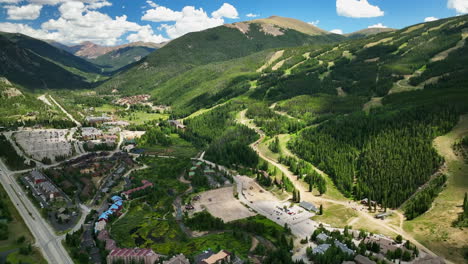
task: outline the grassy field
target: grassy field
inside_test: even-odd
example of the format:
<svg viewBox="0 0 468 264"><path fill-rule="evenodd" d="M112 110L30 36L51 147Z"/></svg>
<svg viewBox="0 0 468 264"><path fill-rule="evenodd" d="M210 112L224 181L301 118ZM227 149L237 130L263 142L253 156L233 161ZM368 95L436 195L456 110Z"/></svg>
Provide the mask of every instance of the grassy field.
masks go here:
<svg viewBox="0 0 468 264"><path fill-rule="evenodd" d="M413 235L416 239L436 253L447 258L455 263L464 263L466 260L463 256L468 253L468 240L467 230L458 228L452 227L452 223L456 220L458 215L461 211L461 206L463 202L464 193L468 191L468 164L462 160L453 153L452 146L455 141L462 136L468 134L468 117L466 114L461 122L447 135L438 138L433 142L439 153L444 156L448 163L448 169L446 173L448 176L447 186L434 201L433 206L428 212L410 221L405 221L404 226L405 231Z"/></svg>
<svg viewBox="0 0 468 264"><path fill-rule="evenodd" d="M108 104L105 104L98 107L96 107L93 109L97 112L104 113L115 113L116 111L125 109L125 108L120 106Z"/></svg>
<svg viewBox="0 0 468 264"><path fill-rule="evenodd" d="M147 121L157 120L161 119L166 120L170 117L166 114L154 113L149 113L141 111L134 111L136 112L131 112L127 115L123 116L120 116L121 119L129 122L135 124L142 124L146 122Z"/></svg>
<svg viewBox="0 0 468 264"><path fill-rule="evenodd" d="M155 154L157 155L164 156L187 157L194 157L197 153L197 149L189 142L183 139L177 134L170 134L173 143L171 146L167 147L161 145L155 146L138 146L146 150L147 153Z"/></svg>
<svg viewBox="0 0 468 264"><path fill-rule="evenodd" d="M18 239L23 236L25 237L25 243L24 241L23 246L27 243L34 243L34 239L29 231L22 218L14 206L9 199L6 199L8 208L10 212L12 217L12 221L8 224L9 232L9 236L8 240L0 241L0 252L2 252L18 248L22 246L22 244L16 243ZM22 262L37 263L41 264L46 262L38 250L34 249L32 255L26 256L16 253L9 255L8 260L12 263L20 263ZM4 190L2 185L0 185L0 192L2 195L2 200L4 193L6 196L6 191Z"/></svg>
<svg viewBox="0 0 468 264"><path fill-rule="evenodd" d="M323 203L323 215L315 215L312 219L316 221L325 223L330 225L334 227L342 228L348 225L350 219L358 217L358 214L353 210L342 205L337 204Z"/></svg>

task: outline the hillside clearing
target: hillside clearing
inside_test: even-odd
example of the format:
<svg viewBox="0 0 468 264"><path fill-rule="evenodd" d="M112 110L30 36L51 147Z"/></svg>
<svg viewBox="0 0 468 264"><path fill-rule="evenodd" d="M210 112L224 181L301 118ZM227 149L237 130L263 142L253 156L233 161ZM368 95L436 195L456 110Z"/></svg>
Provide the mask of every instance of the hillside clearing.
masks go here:
<svg viewBox="0 0 468 264"><path fill-rule="evenodd" d="M284 50L280 50L280 51L275 52L265 64L258 69L257 70L256 72L261 72L265 70L266 69L277 60L283 56L284 52Z"/></svg>
<svg viewBox="0 0 468 264"><path fill-rule="evenodd" d="M448 165L446 173L448 177L447 186L439 195L435 200L431 209L421 216L413 220L404 222L404 229L411 234L422 243L437 253L456 263L463 263L464 259L463 256L467 240L467 234L466 230L452 227L453 222L461 211L460 207L463 202L463 195L468 189L468 164L464 162L461 158L456 156L452 148L454 142L461 137L468 134L468 115L463 115L456 127L449 133L434 140L434 146L437 150L446 160Z"/></svg>

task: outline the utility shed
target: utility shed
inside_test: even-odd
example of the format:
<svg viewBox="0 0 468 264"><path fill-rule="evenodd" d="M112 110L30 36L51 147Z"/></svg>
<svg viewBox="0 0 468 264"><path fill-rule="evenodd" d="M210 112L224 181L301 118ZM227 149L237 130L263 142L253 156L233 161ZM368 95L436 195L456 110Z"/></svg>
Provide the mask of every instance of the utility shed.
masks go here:
<svg viewBox="0 0 468 264"><path fill-rule="evenodd" d="M317 212L319 211L316 206L311 203L305 201L301 201L299 205L303 208L309 211Z"/></svg>

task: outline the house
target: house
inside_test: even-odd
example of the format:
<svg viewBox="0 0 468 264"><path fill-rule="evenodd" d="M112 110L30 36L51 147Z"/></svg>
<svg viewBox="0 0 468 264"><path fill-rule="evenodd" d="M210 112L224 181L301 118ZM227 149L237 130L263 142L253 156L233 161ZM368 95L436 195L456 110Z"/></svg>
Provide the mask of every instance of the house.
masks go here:
<svg viewBox="0 0 468 264"><path fill-rule="evenodd" d="M159 260L159 255L155 253L152 249L141 249L137 248L133 249L120 248L116 248L111 251L107 257L107 263L113 263L117 261L122 261L126 264L133 263L137 263L152 264Z"/></svg>
<svg viewBox="0 0 468 264"><path fill-rule="evenodd" d="M354 259L354 261L358 264L375 264L377 263L371 260L365 256L361 255L357 255Z"/></svg>
<svg viewBox="0 0 468 264"><path fill-rule="evenodd" d="M334 241L335 246L336 246L344 253L345 253L349 255L354 255L354 251L348 248L348 246L341 242L337 240Z"/></svg>
<svg viewBox="0 0 468 264"><path fill-rule="evenodd" d="M95 233L97 233L105 229L105 228L107 224L108 223L104 220L102 220L97 222L96 221L94 229Z"/></svg>
<svg viewBox="0 0 468 264"><path fill-rule="evenodd" d="M175 127L177 129L185 130L186 128L187 127L180 122L181 121L175 120L168 120L169 125Z"/></svg>
<svg viewBox="0 0 468 264"><path fill-rule="evenodd" d="M112 202L114 202L114 203L118 201L122 201L123 199L119 196L114 196L112 197L111 198Z"/></svg>
<svg viewBox="0 0 468 264"><path fill-rule="evenodd" d="M317 235L316 240L319 242L325 242L330 238L327 234L323 233L319 233L321 234Z"/></svg>
<svg viewBox="0 0 468 264"><path fill-rule="evenodd" d="M383 220L387 217L392 215L392 213L390 212L384 212L386 213L381 213L376 215L375 218Z"/></svg>
<svg viewBox="0 0 468 264"><path fill-rule="evenodd" d="M314 248L313 247L312 253L315 254L323 254L330 248L331 244L322 244L318 246Z"/></svg>
<svg viewBox="0 0 468 264"><path fill-rule="evenodd" d="M213 254L207 258L201 260L200 264L214 264L229 263L231 260L231 255L233 255L229 252L224 250L221 250L221 251L215 254Z"/></svg>
<svg viewBox="0 0 468 264"><path fill-rule="evenodd" d="M312 211L316 213L319 211L316 207L316 206L311 203L305 201L301 201L303 202L300 202L299 206L300 206L308 211Z"/></svg>
<svg viewBox="0 0 468 264"><path fill-rule="evenodd" d="M190 264L189 260L182 254L179 254L166 261L163 261L163 264Z"/></svg>
<svg viewBox="0 0 468 264"><path fill-rule="evenodd" d="M393 251L397 249L398 247L394 245L394 241L388 238L382 236L378 236L374 235L375 236L368 237L364 240L364 244L365 242L366 244L375 242L375 243L379 244L380 248L382 253L385 254L389 251Z"/></svg>

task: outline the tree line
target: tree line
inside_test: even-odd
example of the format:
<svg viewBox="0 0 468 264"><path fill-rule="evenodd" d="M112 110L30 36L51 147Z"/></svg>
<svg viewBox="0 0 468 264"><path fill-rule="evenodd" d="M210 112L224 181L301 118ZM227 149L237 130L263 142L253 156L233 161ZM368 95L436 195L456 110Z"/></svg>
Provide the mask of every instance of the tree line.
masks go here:
<svg viewBox="0 0 468 264"><path fill-rule="evenodd" d="M299 136L289 142L289 147L302 158L314 164L329 175L342 193L349 197L353 195L358 199L368 198L379 202L385 207L395 208L402 204L419 186L423 185L438 168L442 164L443 160L432 147L432 139L449 131L456 123L458 119L458 112L451 107L423 106L394 111L389 109L381 108L374 111L369 116L361 112L333 119L315 128L309 128L302 131Z"/></svg>

